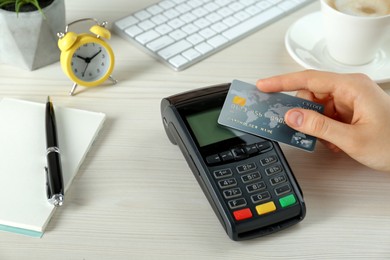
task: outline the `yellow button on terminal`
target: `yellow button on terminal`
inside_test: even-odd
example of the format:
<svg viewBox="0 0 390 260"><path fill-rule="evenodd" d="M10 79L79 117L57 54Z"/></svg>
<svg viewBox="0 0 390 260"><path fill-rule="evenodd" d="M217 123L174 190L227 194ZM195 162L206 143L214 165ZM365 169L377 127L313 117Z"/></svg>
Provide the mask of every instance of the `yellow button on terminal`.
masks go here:
<svg viewBox="0 0 390 260"><path fill-rule="evenodd" d="M256 210L259 216L260 215L261 215L269 213L276 210L276 207L273 201L272 201L256 206Z"/></svg>

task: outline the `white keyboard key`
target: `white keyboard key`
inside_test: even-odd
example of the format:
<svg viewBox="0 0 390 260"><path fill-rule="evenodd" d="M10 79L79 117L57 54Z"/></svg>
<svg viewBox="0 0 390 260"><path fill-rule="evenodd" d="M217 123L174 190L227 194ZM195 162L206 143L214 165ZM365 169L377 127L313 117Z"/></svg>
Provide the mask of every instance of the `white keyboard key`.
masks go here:
<svg viewBox="0 0 390 260"><path fill-rule="evenodd" d="M168 9L172 8L175 4L175 3L169 0L163 0L165 1L161 1L159 4L159 6L167 10Z"/></svg>
<svg viewBox="0 0 390 260"><path fill-rule="evenodd" d="M207 41L207 43L208 43L214 47L215 48L217 48L227 43L228 41L228 39L220 35L216 35L216 36Z"/></svg>
<svg viewBox="0 0 390 260"><path fill-rule="evenodd" d="M219 14L223 17L228 17L232 15L233 13L234 12L230 9L226 7L224 7L220 9L216 12Z"/></svg>
<svg viewBox="0 0 390 260"><path fill-rule="evenodd" d="M187 12L193 9L187 4L185 3L183 3L179 5L174 8L179 12L182 13L182 14Z"/></svg>
<svg viewBox="0 0 390 260"><path fill-rule="evenodd" d="M156 32L157 31L151 30L137 36L135 39L139 42L144 45L145 44L159 37L161 35Z"/></svg>
<svg viewBox="0 0 390 260"><path fill-rule="evenodd" d="M190 0L187 2L191 7L196 8L202 5L203 4L202 1L196 0Z"/></svg>
<svg viewBox="0 0 390 260"><path fill-rule="evenodd" d="M125 18L120 20L116 23L117 27L121 29L122 30L126 28L136 24L139 20L133 16L129 16Z"/></svg>
<svg viewBox="0 0 390 260"><path fill-rule="evenodd" d="M167 18L161 14L154 16L151 18L149 19L153 22L158 25L163 23L167 21L169 19Z"/></svg>
<svg viewBox="0 0 390 260"><path fill-rule="evenodd" d="M254 5L252 6L251 6L245 9L246 12L252 15L255 15L261 12L263 10L258 7Z"/></svg>
<svg viewBox="0 0 390 260"><path fill-rule="evenodd" d="M219 6L212 2L210 3L208 3L203 7L209 11L207 12L214 12L214 11L219 9Z"/></svg>
<svg viewBox="0 0 390 260"><path fill-rule="evenodd" d="M215 23L221 20L222 18L222 16L221 16L217 13L214 12L210 14L204 17L212 23Z"/></svg>
<svg viewBox="0 0 390 260"><path fill-rule="evenodd" d="M202 7L198 7L198 8L192 11L192 14L196 16L197 17L202 17L209 13L207 10Z"/></svg>
<svg viewBox="0 0 390 260"><path fill-rule="evenodd" d="M173 43L174 41L175 40L166 35L163 36L147 44L146 47L152 51L155 52Z"/></svg>
<svg viewBox="0 0 390 260"><path fill-rule="evenodd" d="M239 11L245 7L240 3L239 2L235 2L229 5L230 10L231 9L235 12Z"/></svg>
<svg viewBox="0 0 390 260"><path fill-rule="evenodd" d="M147 11L153 15L155 15L160 13L165 9L162 9L159 5L155 4L156 5L153 5L146 9Z"/></svg>
<svg viewBox="0 0 390 260"><path fill-rule="evenodd" d="M211 26L212 29L218 33L220 33L226 30L227 28L228 30L228 26L225 24L221 22L219 22Z"/></svg>
<svg viewBox="0 0 390 260"><path fill-rule="evenodd" d="M254 1L256 0L242 0L240 1L243 5L247 6L251 5L256 2Z"/></svg>
<svg viewBox="0 0 390 260"><path fill-rule="evenodd" d="M146 48L157 57L176 70L181 70L195 63L233 43L256 30L273 22L307 3L314 2L314 0L161 0L156 3L120 19L114 23L113 29L127 40L130 38L142 48Z"/></svg>
<svg viewBox="0 0 390 260"><path fill-rule="evenodd" d="M162 35L168 34L169 32L173 31L173 28L164 23L165 24L162 24L156 27L155 30Z"/></svg>
<svg viewBox="0 0 390 260"><path fill-rule="evenodd" d="M201 57L201 53L192 48L182 53L183 56L185 57L189 60L193 60L199 57L200 55Z"/></svg>
<svg viewBox="0 0 390 260"><path fill-rule="evenodd" d="M175 18L180 15L180 13L174 9L170 9L166 11L162 14L165 16L169 19L171 19Z"/></svg>
<svg viewBox="0 0 390 260"><path fill-rule="evenodd" d="M179 67L187 63L189 61L181 55L178 55L174 57L169 60L169 61L173 66L178 67Z"/></svg>
<svg viewBox="0 0 390 260"><path fill-rule="evenodd" d="M276 17L282 13L281 9L274 7L273 7L255 16L250 19L245 21L237 26L233 28L229 29L223 33L224 36L231 40L244 34L250 30L252 30L270 20L271 19Z"/></svg>
<svg viewBox="0 0 390 260"><path fill-rule="evenodd" d="M229 3L233 1L230 0L218 0L214 1L217 2L215 3L221 6L225 6L229 4Z"/></svg>
<svg viewBox="0 0 390 260"><path fill-rule="evenodd" d="M145 20L139 23L138 24L139 27L145 31L149 30L154 27L155 27L155 24L149 20Z"/></svg>
<svg viewBox="0 0 390 260"><path fill-rule="evenodd" d="M138 35L139 34L145 32L142 29L135 25L133 26L132 26L126 29L124 32L128 35L132 37L134 37Z"/></svg>
<svg viewBox="0 0 390 260"><path fill-rule="evenodd" d="M204 54L209 52L213 50L213 47L210 45L204 42L196 46L195 47L196 50Z"/></svg>
<svg viewBox="0 0 390 260"><path fill-rule="evenodd" d="M250 16L247 12L243 11L241 11L237 13L233 16L240 21L243 21L249 18L250 18Z"/></svg>
<svg viewBox="0 0 390 260"><path fill-rule="evenodd" d="M263 10L264 10L271 7L272 6L268 1L262 0L264 1L259 1L261 2L257 3L257 6Z"/></svg>
<svg viewBox="0 0 390 260"><path fill-rule="evenodd" d="M216 32L213 30L209 28L206 28L204 29L200 31L199 30L199 34L203 36L205 38L210 38L214 36L215 34L216 36Z"/></svg>
<svg viewBox="0 0 390 260"><path fill-rule="evenodd" d="M181 41L175 43L163 49L158 52L158 55L165 59L168 59L188 49L192 46L189 42L185 40L181 40Z"/></svg>
<svg viewBox="0 0 390 260"><path fill-rule="evenodd" d="M229 27L232 27L239 23L239 22L236 18L232 17L227 17L229 18L223 19L225 20L221 21Z"/></svg>
<svg viewBox="0 0 390 260"><path fill-rule="evenodd" d="M201 18L198 20L194 21L194 23L193 24L202 29L203 28L204 28L210 25L210 23L207 19Z"/></svg>
<svg viewBox="0 0 390 260"><path fill-rule="evenodd" d="M148 12L144 10L142 10L134 14L135 17L142 21L143 20L150 18L152 15Z"/></svg>
<svg viewBox="0 0 390 260"><path fill-rule="evenodd" d="M284 10L287 11L296 7L297 5L298 4L291 1L285 1L287 2L283 2L278 5L278 7L279 7Z"/></svg>
<svg viewBox="0 0 390 260"><path fill-rule="evenodd" d="M180 19L187 22L188 23L189 23L197 19L198 18L194 15L190 13L186 13L179 17Z"/></svg>
<svg viewBox="0 0 390 260"><path fill-rule="evenodd" d="M188 24L188 25L183 26L181 29L189 35L190 35L198 31L200 29L192 24Z"/></svg>
<svg viewBox="0 0 390 260"><path fill-rule="evenodd" d="M188 41L194 45L198 45L197 44L204 41L205 39L200 35L196 33L194 34L193 34L188 37L187 38Z"/></svg>
<svg viewBox="0 0 390 260"><path fill-rule="evenodd" d="M179 40L184 38L188 35L186 33L179 29L177 30L176 30L170 33L169 36L176 40Z"/></svg>
<svg viewBox="0 0 390 260"><path fill-rule="evenodd" d="M174 29L175 29L179 28L185 24L183 21L177 18L176 18L172 20L167 23L170 26Z"/></svg>

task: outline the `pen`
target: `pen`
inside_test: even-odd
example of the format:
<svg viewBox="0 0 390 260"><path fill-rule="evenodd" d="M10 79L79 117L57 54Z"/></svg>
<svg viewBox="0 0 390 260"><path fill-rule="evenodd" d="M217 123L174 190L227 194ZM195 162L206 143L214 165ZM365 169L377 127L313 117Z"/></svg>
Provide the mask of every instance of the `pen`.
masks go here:
<svg viewBox="0 0 390 260"><path fill-rule="evenodd" d="M46 153L47 163L47 167L45 167L46 173L46 188L48 201L52 204L57 207L63 205L64 199L64 189L62 171L60 153L57 136L55 115L53 105L48 95L46 106L45 116L46 140L46 146L47 148Z"/></svg>

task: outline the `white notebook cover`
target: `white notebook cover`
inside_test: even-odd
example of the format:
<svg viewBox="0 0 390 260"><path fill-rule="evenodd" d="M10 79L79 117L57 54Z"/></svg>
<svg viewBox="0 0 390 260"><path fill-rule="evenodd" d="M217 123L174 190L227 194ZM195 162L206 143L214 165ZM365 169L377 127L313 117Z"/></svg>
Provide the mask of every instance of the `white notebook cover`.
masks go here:
<svg viewBox="0 0 390 260"><path fill-rule="evenodd" d="M55 207L48 203L46 195L46 180L44 168L46 165L45 104L13 99L5 98L0 101L0 230L9 231L37 237L41 237L54 211ZM64 203L66 203L66 192L105 120L105 114L55 106L55 99L54 106L56 116L58 139L61 157L65 190L65 198Z"/></svg>

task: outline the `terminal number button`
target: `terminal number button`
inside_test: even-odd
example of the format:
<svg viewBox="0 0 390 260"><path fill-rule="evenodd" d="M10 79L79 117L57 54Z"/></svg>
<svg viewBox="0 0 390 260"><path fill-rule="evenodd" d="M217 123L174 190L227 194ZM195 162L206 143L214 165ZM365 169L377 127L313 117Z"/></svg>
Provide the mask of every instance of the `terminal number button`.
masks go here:
<svg viewBox="0 0 390 260"><path fill-rule="evenodd" d="M221 178L228 177L232 176L232 172L231 169L227 168L229 169L223 169L217 170L213 172L215 178L219 179Z"/></svg>
<svg viewBox="0 0 390 260"><path fill-rule="evenodd" d="M246 186L247 191L250 193L256 192L257 191L264 190L266 187L265 183L263 181L249 185Z"/></svg>
<svg viewBox="0 0 390 260"><path fill-rule="evenodd" d="M273 186L279 184L286 182L287 180L285 175L279 175L277 176L276 176L270 179L270 182Z"/></svg>
<svg viewBox="0 0 390 260"><path fill-rule="evenodd" d="M226 188L233 187L237 185L237 182L235 178L230 178L228 179L219 181L218 183L220 188L224 189Z"/></svg>
<svg viewBox="0 0 390 260"><path fill-rule="evenodd" d="M239 188L232 188L234 189L225 190L224 189L223 194L226 199L230 199L236 197L238 197L242 195L241 189Z"/></svg>
<svg viewBox="0 0 390 260"><path fill-rule="evenodd" d="M277 162L277 157L275 155L271 155L271 156L266 157L260 160L261 165L264 166Z"/></svg>
<svg viewBox="0 0 390 260"><path fill-rule="evenodd" d="M244 183L246 183L251 182L256 180L261 179L261 176L259 172L252 172L254 173L250 173L242 176L241 178Z"/></svg>
<svg viewBox="0 0 390 260"><path fill-rule="evenodd" d="M248 171L253 170L257 168L255 163L250 163L246 164L237 166L237 170L239 173L243 173Z"/></svg>
<svg viewBox="0 0 390 260"><path fill-rule="evenodd" d="M269 200L271 197L270 193L268 191L264 191L264 192L256 194L251 196L251 199L253 203L258 203L265 200Z"/></svg>
<svg viewBox="0 0 390 260"><path fill-rule="evenodd" d="M277 164L265 169L265 173L269 176L280 172L282 171L282 166L279 164Z"/></svg>

